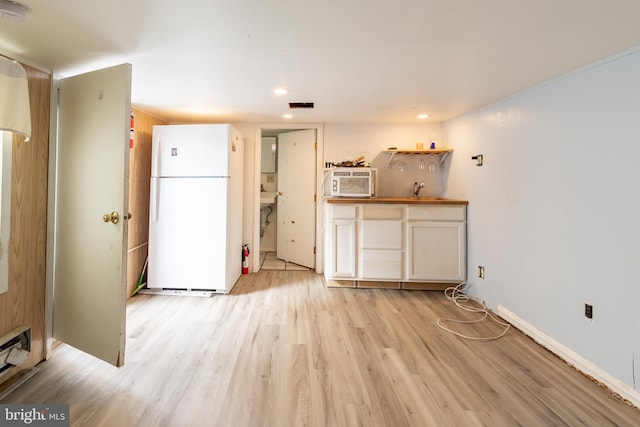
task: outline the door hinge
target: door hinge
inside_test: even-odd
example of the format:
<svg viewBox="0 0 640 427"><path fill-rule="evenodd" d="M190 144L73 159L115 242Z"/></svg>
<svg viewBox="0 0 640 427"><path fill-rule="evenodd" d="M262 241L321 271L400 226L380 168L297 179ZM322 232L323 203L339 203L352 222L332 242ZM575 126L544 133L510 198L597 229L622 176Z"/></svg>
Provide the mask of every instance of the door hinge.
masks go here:
<svg viewBox="0 0 640 427"><path fill-rule="evenodd" d="M314 245L313 250L313 254L316 254L316 248Z"/></svg>
<svg viewBox="0 0 640 427"><path fill-rule="evenodd" d="M314 142L314 150L317 151L317 146L318 146L317 142Z"/></svg>
<svg viewBox="0 0 640 427"><path fill-rule="evenodd" d="M314 202L317 202L317 194L314 194Z"/></svg>

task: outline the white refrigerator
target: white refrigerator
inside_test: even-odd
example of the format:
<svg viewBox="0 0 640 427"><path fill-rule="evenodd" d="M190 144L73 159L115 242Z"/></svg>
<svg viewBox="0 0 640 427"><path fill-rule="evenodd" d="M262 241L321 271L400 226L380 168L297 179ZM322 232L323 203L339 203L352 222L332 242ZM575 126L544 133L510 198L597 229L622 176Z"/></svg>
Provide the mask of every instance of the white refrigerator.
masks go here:
<svg viewBox="0 0 640 427"><path fill-rule="evenodd" d="M153 127L149 231L149 254L147 270L147 287L152 290L181 291L211 291L217 293L229 293L239 277L242 267L243 146L240 134L231 125L163 125Z"/></svg>

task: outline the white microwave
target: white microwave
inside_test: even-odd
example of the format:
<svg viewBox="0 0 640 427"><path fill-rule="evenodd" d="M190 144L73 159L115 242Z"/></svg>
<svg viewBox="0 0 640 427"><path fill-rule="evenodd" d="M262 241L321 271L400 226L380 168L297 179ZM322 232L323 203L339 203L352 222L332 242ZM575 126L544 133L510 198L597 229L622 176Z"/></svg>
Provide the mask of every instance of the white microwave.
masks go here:
<svg viewBox="0 0 640 427"><path fill-rule="evenodd" d="M372 168L358 167L353 167L349 168L337 168L330 170L330 195L333 197L373 197L375 193L377 170Z"/></svg>

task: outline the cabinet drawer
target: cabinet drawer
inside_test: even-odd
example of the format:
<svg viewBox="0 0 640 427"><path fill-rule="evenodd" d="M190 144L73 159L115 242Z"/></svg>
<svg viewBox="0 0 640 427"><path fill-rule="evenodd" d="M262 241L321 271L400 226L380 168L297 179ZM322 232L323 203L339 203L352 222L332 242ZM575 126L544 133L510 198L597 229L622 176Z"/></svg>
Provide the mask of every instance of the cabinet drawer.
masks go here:
<svg viewBox="0 0 640 427"><path fill-rule="evenodd" d="M408 220L424 220L431 221L435 220L444 221L465 221L466 213L466 206L437 206L419 207L409 206L407 214Z"/></svg>
<svg viewBox="0 0 640 427"><path fill-rule="evenodd" d="M402 251L364 250L362 250L361 255L362 259L360 276L364 279L398 280L402 275Z"/></svg>
<svg viewBox="0 0 640 427"><path fill-rule="evenodd" d="M353 205L333 205L331 214L333 218L340 219L356 219L356 211L357 207Z"/></svg>
<svg viewBox="0 0 640 427"><path fill-rule="evenodd" d="M382 219L401 220L403 216L403 208L399 206L370 205L369 205L363 205L362 208L362 219Z"/></svg>
<svg viewBox="0 0 640 427"><path fill-rule="evenodd" d="M361 230L361 247L371 249L402 249L403 240L402 235L402 221L371 220L361 221L362 232Z"/></svg>

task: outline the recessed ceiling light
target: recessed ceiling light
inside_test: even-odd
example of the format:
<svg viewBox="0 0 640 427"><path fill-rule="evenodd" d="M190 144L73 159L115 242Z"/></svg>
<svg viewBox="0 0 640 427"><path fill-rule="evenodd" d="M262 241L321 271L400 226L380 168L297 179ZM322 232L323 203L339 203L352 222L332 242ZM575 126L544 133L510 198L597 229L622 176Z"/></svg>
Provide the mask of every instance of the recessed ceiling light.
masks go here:
<svg viewBox="0 0 640 427"><path fill-rule="evenodd" d="M293 115L291 114L283 114L283 118L288 119L294 118L293 117Z"/></svg>
<svg viewBox="0 0 640 427"><path fill-rule="evenodd" d="M9 0L0 0L0 19L8 20L21 21L25 20L26 13L28 9L27 7L19 3Z"/></svg>
<svg viewBox="0 0 640 427"><path fill-rule="evenodd" d="M289 92L287 90L286 88L278 87L279 88L275 88L273 92L277 95L283 95Z"/></svg>
<svg viewBox="0 0 640 427"><path fill-rule="evenodd" d="M420 114L419 116L418 114L418 119L427 119L428 117L428 115L426 114Z"/></svg>

